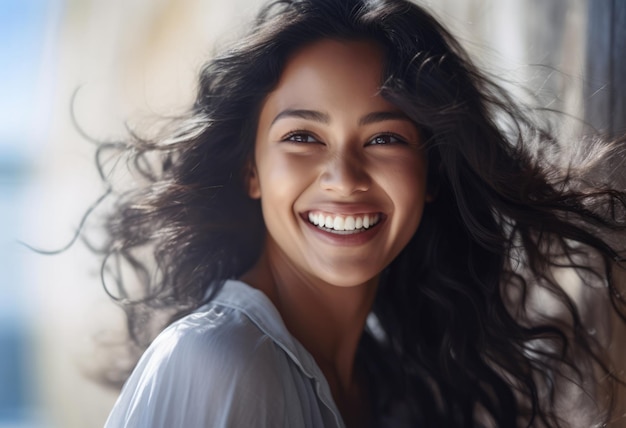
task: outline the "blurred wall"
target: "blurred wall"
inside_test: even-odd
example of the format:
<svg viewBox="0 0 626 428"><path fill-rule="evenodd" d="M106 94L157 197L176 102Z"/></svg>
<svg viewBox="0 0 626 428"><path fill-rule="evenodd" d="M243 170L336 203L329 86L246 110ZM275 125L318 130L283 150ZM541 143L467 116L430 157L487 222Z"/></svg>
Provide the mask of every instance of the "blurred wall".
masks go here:
<svg viewBox="0 0 626 428"><path fill-rule="evenodd" d="M48 115L40 121L35 150L28 157L28 177L21 190L22 223L16 238L40 249L53 250L63 247L73 236L85 212L104 191L94 165L95 146L82 135L72 121L72 116L87 135L98 140L110 140L124 135L125 120L171 114L181 109L192 99L196 73L215 43L232 36L231 25L248 19L256 10L255 1L246 0L213 1L197 0L174 1L152 0L113 1L87 0L58 1L52 10L42 2L37 6L48 8L48 30L41 35L45 50L42 56L38 86L45 86L50 93L38 101ZM116 332L123 337L124 327L121 314L105 295L99 280L99 262L80 242L59 255L45 257L16 246L23 261L22 281L29 294L22 302L28 327L22 330L31 340L33 381L31 402L35 410L28 423L53 428L88 428L101 427L117 395L84 376L102 359L95 341L115 341Z"/></svg>
<svg viewBox="0 0 626 428"><path fill-rule="evenodd" d="M93 163L94 145L83 137L72 122L71 105L79 126L92 137L101 140L123 137L125 120L141 123L143 118L176 113L192 99L196 73L203 62L215 49L243 30L261 3L257 0L56 0L32 2L44 14L43 29L37 32L41 49L33 51L39 65L30 89L34 94L33 109L41 113L20 124L31 147L17 163L23 167L18 196L11 196L1 207L10 206L17 211L6 234L42 249L57 249L69 242L87 209L104 192ZM102 356L94 345L94 337L113 340L125 330L120 312L109 301L100 285L98 261L79 243L62 254L48 257L35 254L19 246L3 247L16 258L11 271L16 273L19 294L11 286L11 300L20 310L10 317L25 340L21 353L30 355L28 373L20 378L28 385L28 398L23 400L32 411L18 426L38 426L52 428L100 428L117 395L83 376ZM539 0L435 0L421 2L435 11L486 69L509 80L512 88L527 87L543 101L580 116L586 0L543 2ZM528 97L519 90L518 97Z"/></svg>

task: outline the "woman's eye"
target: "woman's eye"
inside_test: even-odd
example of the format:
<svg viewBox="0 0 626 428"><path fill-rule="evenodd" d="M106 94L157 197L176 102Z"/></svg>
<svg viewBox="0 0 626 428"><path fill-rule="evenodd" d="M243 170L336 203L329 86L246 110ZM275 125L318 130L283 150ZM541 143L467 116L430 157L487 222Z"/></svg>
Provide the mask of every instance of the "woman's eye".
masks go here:
<svg viewBox="0 0 626 428"><path fill-rule="evenodd" d="M406 142L401 138L391 134L383 134L375 136L371 141L370 139L369 145L378 145L399 144L406 144Z"/></svg>
<svg viewBox="0 0 626 428"><path fill-rule="evenodd" d="M306 133L297 132L287 135L283 140L285 141L297 143L313 143L317 142L317 139L311 135Z"/></svg>

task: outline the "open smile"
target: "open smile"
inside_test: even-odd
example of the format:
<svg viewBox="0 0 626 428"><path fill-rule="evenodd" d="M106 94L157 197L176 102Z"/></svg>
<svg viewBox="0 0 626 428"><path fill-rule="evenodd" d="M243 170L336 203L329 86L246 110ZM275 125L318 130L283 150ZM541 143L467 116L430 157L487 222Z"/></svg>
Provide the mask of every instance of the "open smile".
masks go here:
<svg viewBox="0 0 626 428"><path fill-rule="evenodd" d="M310 211L306 216L311 224L326 232L342 235L346 235L362 233L371 228L375 227L380 221L382 217L382 213L374 213L352 214L348 215L328 213L319 211Z"/></svg>

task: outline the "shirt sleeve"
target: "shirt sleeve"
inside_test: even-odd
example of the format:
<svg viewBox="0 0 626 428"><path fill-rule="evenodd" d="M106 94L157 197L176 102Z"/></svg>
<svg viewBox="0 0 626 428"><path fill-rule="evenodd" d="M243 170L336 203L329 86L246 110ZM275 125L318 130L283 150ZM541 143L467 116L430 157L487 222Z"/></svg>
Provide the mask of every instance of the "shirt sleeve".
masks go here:
<svg viewBox="0 0 626 428"><path fill-rule="evenodd" d="M172 325L158 336L142 357L126 383L106 423L105 428L239 427L264 428L290 426L285 413L285 394L281 379L281 361L284 357L268 337L259 333L251 323L246 323L222 313L221 318L225 321L217 321L204 314L194 314Z"/></svg>

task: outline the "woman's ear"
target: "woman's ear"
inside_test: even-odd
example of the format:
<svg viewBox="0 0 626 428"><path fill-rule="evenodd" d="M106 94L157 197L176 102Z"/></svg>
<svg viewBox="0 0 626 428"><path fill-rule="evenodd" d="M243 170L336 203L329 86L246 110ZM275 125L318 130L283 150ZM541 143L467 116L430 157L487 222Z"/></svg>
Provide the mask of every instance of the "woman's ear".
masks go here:
<svg viewBox="0 0 626 428"><path fill-rule="evenodd" d="M247 192L249 197L253 199L261 199L261 193L260 186L257 169L253 161L252 160L247 163L245 170L245 183L247 187Z"/></svg>

